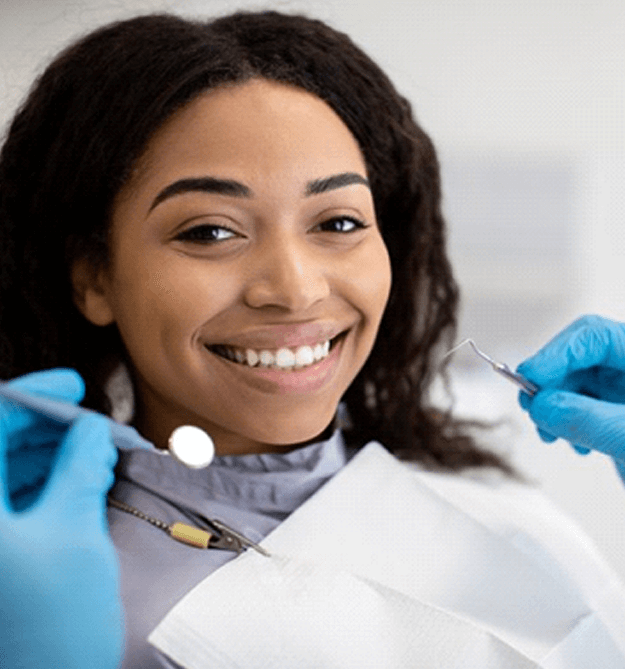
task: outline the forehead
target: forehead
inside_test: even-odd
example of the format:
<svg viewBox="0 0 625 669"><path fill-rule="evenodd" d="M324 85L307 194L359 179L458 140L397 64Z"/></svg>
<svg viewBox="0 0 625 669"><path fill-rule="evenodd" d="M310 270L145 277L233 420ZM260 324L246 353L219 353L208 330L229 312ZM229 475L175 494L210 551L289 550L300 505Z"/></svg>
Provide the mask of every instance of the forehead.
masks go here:
<svg viewBox="0 0 625 669"><path fill-rule="evenodd" d="M135 188L144 182L166 181L193 173L204 174L208 168L216 175L244 179L267 179L286 170L295 179L308 180L343 171L357 171L366 177L365 162L356 140L338 115L321 99L299 88L261 79L256 79L240 84L224 86L202 94L173 115L153 136L137 166L132 181Z"/></svg>

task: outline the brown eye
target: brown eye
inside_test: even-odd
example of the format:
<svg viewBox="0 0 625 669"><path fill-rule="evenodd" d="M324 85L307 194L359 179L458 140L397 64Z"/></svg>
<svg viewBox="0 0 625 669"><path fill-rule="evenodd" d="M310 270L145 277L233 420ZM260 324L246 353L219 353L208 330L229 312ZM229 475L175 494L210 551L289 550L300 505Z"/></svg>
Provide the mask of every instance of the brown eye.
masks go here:
<svg viewBox="0 0 625 669"><path fill-rule="evenodd" d="M237 233L223 226L209 225L205 224L195 226L187 229L178 234L175 238L178 241L185 241L197 243L212 243L221 242L236 237Z"/></svg>
<svg viewBox="0 0 625 669"><path fill-rule="evenodd" d="M351 233L364 228L368 227L366 224L358 219L351 217L342 216L338 217L335 217L319 224L318 228L323 231L328 232L343 233L341 234Z"/></svg>

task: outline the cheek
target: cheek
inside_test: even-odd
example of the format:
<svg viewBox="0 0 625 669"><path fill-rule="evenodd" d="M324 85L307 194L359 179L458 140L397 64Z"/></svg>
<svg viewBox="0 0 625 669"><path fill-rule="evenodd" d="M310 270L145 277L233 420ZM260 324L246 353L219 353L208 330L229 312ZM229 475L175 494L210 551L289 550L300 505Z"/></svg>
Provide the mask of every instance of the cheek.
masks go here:
<svg viewBox="0 0 625 669"><path fill-rule="evenodd" d="M236 291L236 287L201 263L191 263L180 258L179 262L153 262L139 265L135 262L133 271L119 278L115 285L114 307L117 324L128 348L135 349L139 347L145 349L163 346L186 346L193 342L195 335L204 323L228 305Z"/></svg>

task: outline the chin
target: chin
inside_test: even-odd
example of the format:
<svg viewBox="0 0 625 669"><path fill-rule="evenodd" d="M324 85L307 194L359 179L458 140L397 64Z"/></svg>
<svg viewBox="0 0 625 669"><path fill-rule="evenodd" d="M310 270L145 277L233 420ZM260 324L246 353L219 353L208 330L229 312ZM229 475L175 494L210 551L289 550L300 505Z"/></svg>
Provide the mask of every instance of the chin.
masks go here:
<svg viewBox="0 0 625 669"><path fill-rule="evenodd" d="M286 426L284 430L277 431L273 430L262 441L268 446L267 450L271 450L272 446L277 449L284 450L291 448L295 448L319 441L330 439L335 429L336 425L335 417L336 413L334 411L330 417L321 421L317 421L309 426L298 426L298 429L293 429L293 424Z"/></svg>

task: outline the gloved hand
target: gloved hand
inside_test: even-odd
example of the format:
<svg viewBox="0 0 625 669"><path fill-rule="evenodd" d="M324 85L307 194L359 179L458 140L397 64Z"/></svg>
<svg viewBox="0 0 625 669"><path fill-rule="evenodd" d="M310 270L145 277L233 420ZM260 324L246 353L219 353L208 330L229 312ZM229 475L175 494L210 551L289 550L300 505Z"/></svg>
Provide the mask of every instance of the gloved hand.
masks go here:
<svg viewBox="0 0 625 669"><path fill-rule="evenodd" d="M67 428L30 412L23 412L20 419L22 422L18 424L15 414L7 448L7 477L6 481L13 506L18 510L25 509L37 499L48 477L57 453L60 440ZM80 403L84 395L84 383L75 371L67 369L57 369L30 374L13 380L7 385L28 393L74 404ZM0 405L0 420L2 415L2 405Z"/></svg>
<svg viewBox="0 0 625 669"><path fill-rule="evenodd" d="M40 440L49 441L50 433L38 435L42 420L32 412L0 399L0 621L0 668L5 669L48 669L55 667L66 669L114 669L121 661L123 642L123 617L119 595L118 566L114 548L107 531L105 500L106 494L113 481L112 470L117 457L106 418L95 415L81 416L61 437L58 451L47 482L36 502L25 511L16 511L11 505L7 483L7 451L18 453L22 439L28 439L30 448ZM33 382L42 392L48 384L61 386L67 399L73 400L82 394L82 382L73 372L60 371L28 377L19 381L21 390Z"/></svg>
<svg viewBox="0 0 625 669"><path fill-rule="evenodd" d="M541 389L533 398L524 393L520 394L520 403L529 413L543 441L550 442L560 437L568 441L581 453L588 453L591 449L603 452L613 457L619 471L625 480L625 325L597 316L585 316L572 323L532 357L522 363L516 370Z"/></svg>

